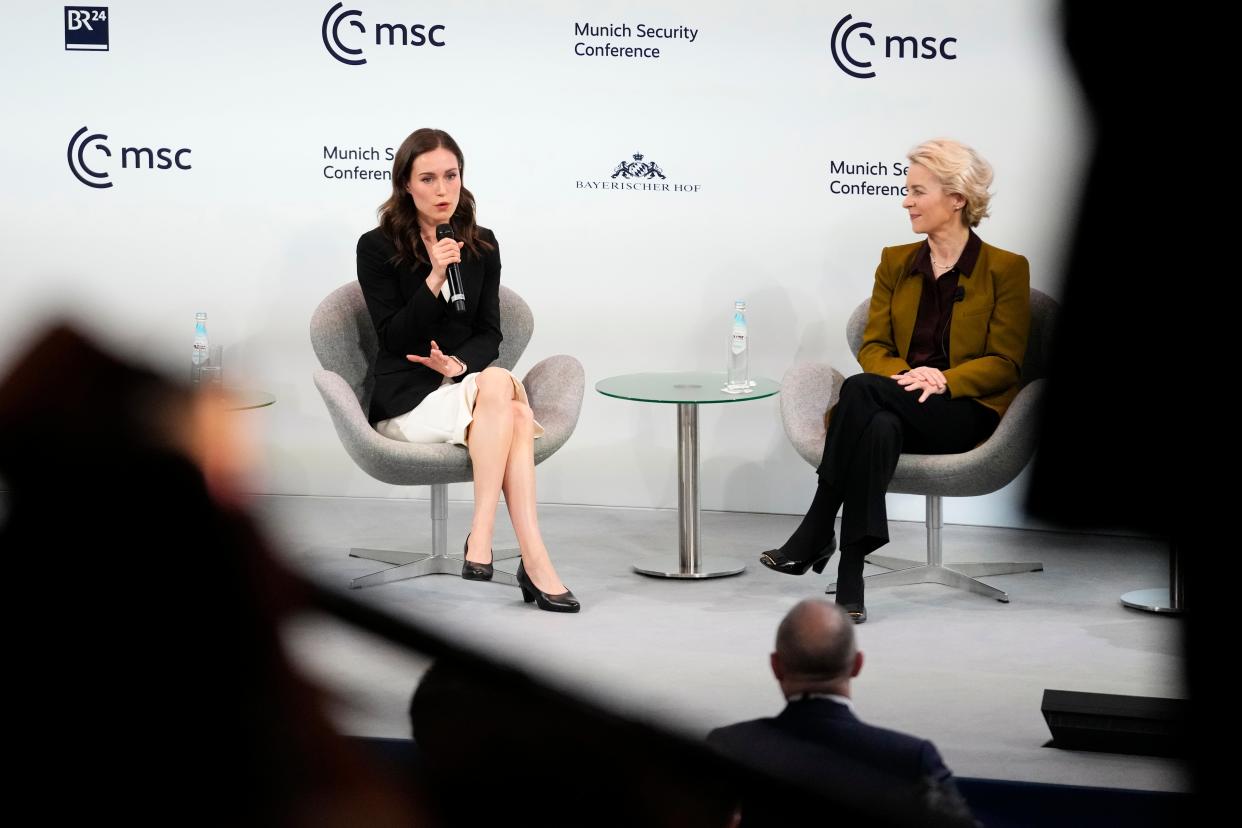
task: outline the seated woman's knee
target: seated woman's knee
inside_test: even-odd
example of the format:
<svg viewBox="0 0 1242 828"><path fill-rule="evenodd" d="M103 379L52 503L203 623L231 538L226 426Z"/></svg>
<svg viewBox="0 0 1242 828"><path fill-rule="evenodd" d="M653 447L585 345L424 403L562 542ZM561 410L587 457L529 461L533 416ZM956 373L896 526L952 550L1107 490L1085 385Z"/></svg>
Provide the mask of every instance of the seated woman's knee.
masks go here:
<svg viewBox="0 0 1242 828"><path fill-rule="evenodd" d="M488 367L476 377L476 385L481 396L509 399L513 398L513 384L509 373L505 369L496 367Z"/></svg>
<svg viewBox="0 0 1242 828"><path fill-rule="evenodd" d="M510 402L516 428L531 429L534 420L532 410L528 404L520 400L515 399Z"/></svg>
<svg viewBox="0 0 1242 828"><path fill-rule="evenodd" d="M867 429L867 433L882 439L900 438L903 432L902 421L896 414L890 411L879 411L873 416Z"/></svg>
<svg viewBox="0 0 1242 828"><path fill-rule="evenodd" d="M847 395L868 393L872 389L884 384L890 384L894 381L888 377L870 373L860 373L848 377L842 385L839 397L844 399Z"/></svg>

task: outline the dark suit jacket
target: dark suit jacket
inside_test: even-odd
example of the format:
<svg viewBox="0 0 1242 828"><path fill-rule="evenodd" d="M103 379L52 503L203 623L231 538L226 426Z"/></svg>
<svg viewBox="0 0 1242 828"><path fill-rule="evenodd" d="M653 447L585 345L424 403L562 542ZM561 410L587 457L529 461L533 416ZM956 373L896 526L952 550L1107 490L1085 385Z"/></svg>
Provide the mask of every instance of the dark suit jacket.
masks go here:
<svg viewBox="0 0 1242 828"><path fill-rule="evenodd" d="M366 305L380 342L374 369L375 380L369 414L372 423L409 412L442 383L442 374L406 359L407 354L428 356L433 338L445 354L461 358L470 373L481 371L497 358L502 337L499 304L500 255L495 237L490 230L479 227L479 238L494 246L477 257L464 248L460 269L466 296L466 314L456 315L439 294L433 294L424 283L431 270L430 264L395 266L391 261L397 250L378 227L361 236L357 246L357 270Z"/></svg>
<svg viewBox="0 0 1242 828"><path fill-rule="evenodd" d="M971 273L960 276L959 285L965 288L964 299L954 307L949 338L949 369L944 372L952 398L973 398L1002 416L1018 392L1029 329L1030 308L1029 265L1024 257L984 243ZM909 272L923 241L884 249L877 269L866 329L857 359L865 372L890 376L912 367L906 362L922 295L923 276Z"/></svg>
<svg viewBox="0 0 1242 828"><path fill-rule="evenodd" d="M881 791L895 799L905 798L942 815L969 820L969 811L935 746L930 741L861 722L847 706L828 699L812 699L790 702L778 716L739 723L711 731L707 742L733 758L782 778L839 795L845 789L859 793Z"/></svg>

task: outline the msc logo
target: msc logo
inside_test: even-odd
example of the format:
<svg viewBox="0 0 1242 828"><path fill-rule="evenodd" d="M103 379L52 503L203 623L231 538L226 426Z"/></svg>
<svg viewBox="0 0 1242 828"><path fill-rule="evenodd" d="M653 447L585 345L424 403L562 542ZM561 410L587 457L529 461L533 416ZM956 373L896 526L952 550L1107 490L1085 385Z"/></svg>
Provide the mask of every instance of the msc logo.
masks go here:
<svg viewBox="0 0 1242 828"><path fill-rule="evenodd" d="M108 168L112 166L113 153L107 144L108 136L99 132L87 135L89 128L84 126L72 136L68 146L67 159L70 170L80 182L92 188L103 189L112 187L111 174ZM120 147L119 157L121 169L167 170L171 169L188 170L193 169L188 159L191 152L189 148Z"/></svg>
<svg viewBox="0 0 1242 828"><path fill-rule="evenodd" d="M107 51L109 47L108 24L108 7L65 6L65 50Z"/></svg>
<svg viewBox="0 0 1242 828"><path fill-rule="evenodd" d="M870 22L858 21L851 24L852 15L847 14L836 25L831 36L831 49L834 60L841 70L852 77L866 79L876 77L871 60L860 60L860 56L873 52L877 46L876 38L866 30L873 28ZM956 37L938 38L934 36L920 38L912 35L889 35L884 38L883 57L887 59L934 59L957 60L957 55L949 51L950 45L958 43ZM864 40L868 46L850 45Z"/></svg>
<svg viewBox="0 0 1242 828"><path fill-rule="evenodd" d="M366 64L368 60L363 55L363 49L346 45L341 38L342 24L348 22L348 27L355 30L363 37L355 38L355 42L364 43L367 32L366 24L361 20L363 12L355 9L343 10L344 3L338 2L329 9L322 22L321 33L325 48L331 56L341 63L353 66ZM444 47L443 35L446 26L436 24L430 26L420 23L407 26L401 23L377 23L374 28L374 45L378 47L387 46L425 46Z"/></svg>

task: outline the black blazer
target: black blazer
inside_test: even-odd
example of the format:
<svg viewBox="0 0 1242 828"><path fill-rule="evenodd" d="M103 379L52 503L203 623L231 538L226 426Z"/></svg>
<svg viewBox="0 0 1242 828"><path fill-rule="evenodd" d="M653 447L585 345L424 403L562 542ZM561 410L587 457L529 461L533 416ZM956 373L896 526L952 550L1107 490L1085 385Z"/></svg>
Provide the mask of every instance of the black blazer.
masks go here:
<svg viewBox="0 0 1242 828"><path fill-rule="evenodd" d="M710 731L707 742L731 757L782 778L818 788L833 796L846 789L860 795L878 791L917 808L925 808L970 823L969 811L933 742L864 723L845 705L829 699L813 698L789 703L778 716L739 723Z"/></svg>
<svg viewBox="0 0 1242 828"><path fill-rule="evenodd" d="M373 367L375 379L368 420L373 423L409 412L442 383L442 375L422 365L406 360L406 354L428 356L433 338L444 353L462 359L471 374L482 370L497 358L502 337L499 304L500 256L495 237L490 230L479 227L479 238L493 245L477 257L464 248L460 270L466 295L466 314L454 314L440 294L432 294L424 283L431 270L430 263L396 266L391 261L397 250L378 227L360 236L357 247L357 272L366 305L379 340L379 351Z"/></svg>

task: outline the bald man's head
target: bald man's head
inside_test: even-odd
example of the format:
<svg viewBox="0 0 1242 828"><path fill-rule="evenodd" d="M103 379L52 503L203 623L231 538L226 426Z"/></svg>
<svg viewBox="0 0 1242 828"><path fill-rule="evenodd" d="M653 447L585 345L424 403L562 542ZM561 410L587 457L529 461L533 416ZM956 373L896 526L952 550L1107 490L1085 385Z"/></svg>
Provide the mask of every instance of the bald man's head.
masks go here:
<svg viewBox="0 0 1242 828"><path fill-rule="evenodd" d="M803 692L816 688L829 689L828 685L846 684L862 668L857 653L853 623L846 613L834 604L821 600L809 599L800 602L791 609L778 627L773 668L788 694L791 688Z"/></svg>

